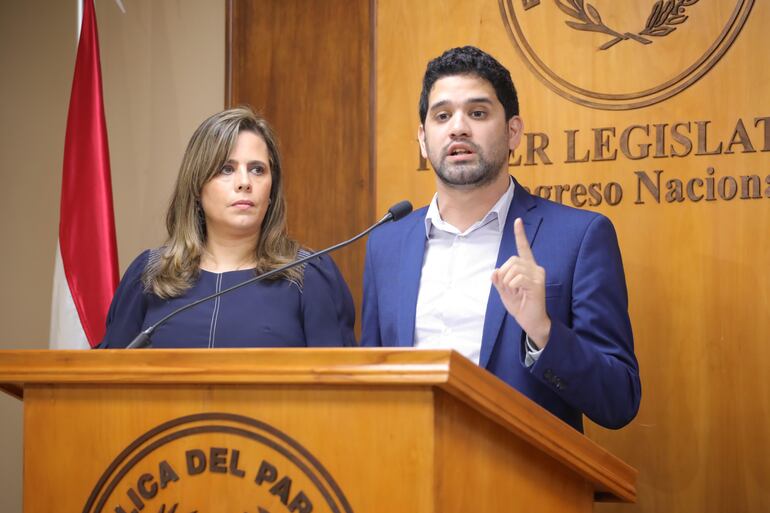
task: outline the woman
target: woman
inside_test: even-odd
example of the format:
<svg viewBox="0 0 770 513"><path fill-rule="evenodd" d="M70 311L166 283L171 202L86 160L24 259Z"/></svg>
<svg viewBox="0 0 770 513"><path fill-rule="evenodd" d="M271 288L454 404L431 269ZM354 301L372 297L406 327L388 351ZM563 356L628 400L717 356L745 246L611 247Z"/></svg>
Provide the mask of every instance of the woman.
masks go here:
<svg viewBox="0 0 770 513"><path fill-rule="evenodd" d="M107 331L100 347L124 347L139 333L179 307L278 267L308 253L287 236L285 202L282 190L282 169L275 136L266 121L247 108L235 108L211 116L198 127L188 144L166 218L168 238L160 248L143 252L128 268L114 296L107 318ZM333 261L325 255L279 274L275 279L260 281L196 306L172 318L155 330L151 340L154 347L279 347L353 345L354 308L349 290Z"/></svg>

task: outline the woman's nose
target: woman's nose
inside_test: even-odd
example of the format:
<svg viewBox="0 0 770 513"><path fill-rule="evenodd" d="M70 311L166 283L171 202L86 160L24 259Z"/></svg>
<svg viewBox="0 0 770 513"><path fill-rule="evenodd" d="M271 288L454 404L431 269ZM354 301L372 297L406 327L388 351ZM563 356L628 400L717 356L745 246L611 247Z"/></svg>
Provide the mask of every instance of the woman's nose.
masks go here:
<svg viewBox="0 0 770 513"><path fill-rule="evenodd" d="M244 167L239 167L236 173L236 187L238 191L251 191L251 183L250 176L248 170Z"/></svg>

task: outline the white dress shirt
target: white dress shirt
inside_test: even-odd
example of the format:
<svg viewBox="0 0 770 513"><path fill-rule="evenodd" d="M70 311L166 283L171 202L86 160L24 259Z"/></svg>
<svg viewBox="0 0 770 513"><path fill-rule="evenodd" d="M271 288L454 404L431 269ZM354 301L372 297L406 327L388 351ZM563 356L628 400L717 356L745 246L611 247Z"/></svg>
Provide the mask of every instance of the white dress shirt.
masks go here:
<svg viewBox="0 0 770 513"><path fill-rule="evenodd" d="M438 196L434 195L425 217L426 245L416 309L414 347L426 349L453 349L475 363L479 363L484 320L489 296L492 287L491 276L496 264L506 218L514 195L514 185L512 179L507 190L484 217L462 233L456 228L442 219L438 207ZM539 355L538 349L527 344L527 366L532 365Z"/></svg>

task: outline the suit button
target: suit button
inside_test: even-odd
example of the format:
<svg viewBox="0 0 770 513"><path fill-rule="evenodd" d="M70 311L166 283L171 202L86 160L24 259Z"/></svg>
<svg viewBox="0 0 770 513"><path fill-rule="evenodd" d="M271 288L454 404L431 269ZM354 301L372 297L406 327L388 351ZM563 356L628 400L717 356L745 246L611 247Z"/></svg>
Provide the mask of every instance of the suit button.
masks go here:
<svg viewBox="0 0 770 513"><path fill-rule="evenodd" d="M552 370L549 368L545 370L544 374L544 378L550 382L552 382L554 377Z"/></svg>

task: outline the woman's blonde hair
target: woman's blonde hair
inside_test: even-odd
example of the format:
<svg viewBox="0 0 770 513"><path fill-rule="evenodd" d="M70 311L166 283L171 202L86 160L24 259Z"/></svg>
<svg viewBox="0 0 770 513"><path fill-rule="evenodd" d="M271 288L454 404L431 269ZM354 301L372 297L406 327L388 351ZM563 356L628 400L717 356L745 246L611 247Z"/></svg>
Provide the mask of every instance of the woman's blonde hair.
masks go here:
<svg viewBox="0 0 770 513"><path fill-rule="evenodd" d="M261 136L267 145L272 183L270 194L270 202L265 215L255 253L257 274L267 272L295 259L299 248L298 243L288 237L286 225L286 206L282 188L282 169L276 136L266 120L247 107L239 107L220 112L208 118L196 129L189 142L182 161L174 190L166 216L168 238L161 248L152 252L143 276L144 289L162 298L176 297L188 290L199 276L201 256L204 250L206 238L206 224L200 201L202 187L218 173L231 153L240 132L249 131ZM302 269L294 268L275 276L298 283L302 281Z"/></svg>

